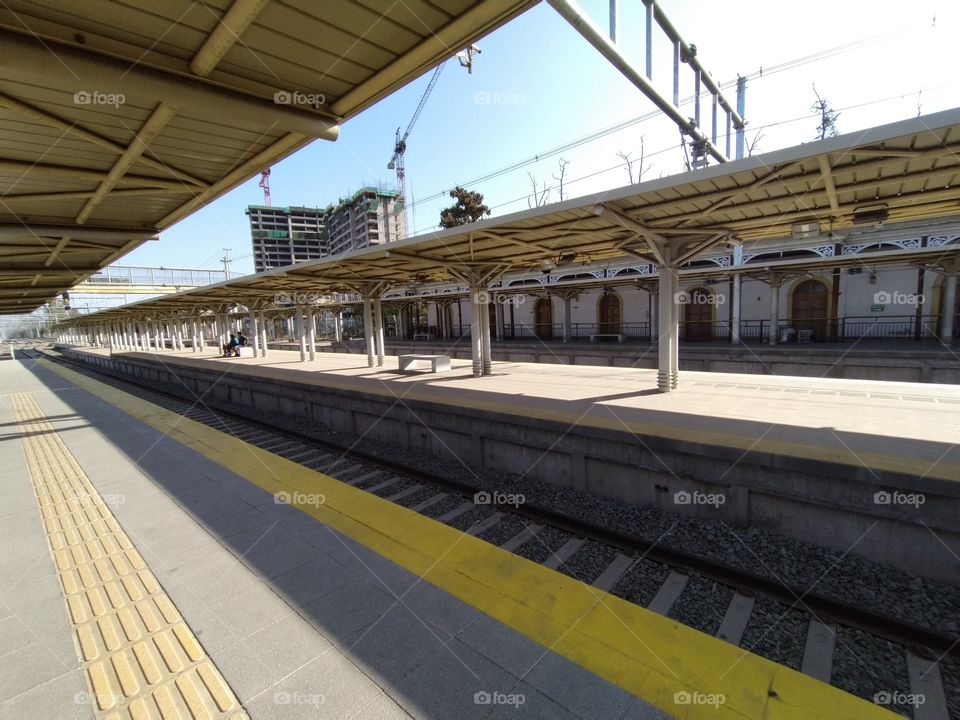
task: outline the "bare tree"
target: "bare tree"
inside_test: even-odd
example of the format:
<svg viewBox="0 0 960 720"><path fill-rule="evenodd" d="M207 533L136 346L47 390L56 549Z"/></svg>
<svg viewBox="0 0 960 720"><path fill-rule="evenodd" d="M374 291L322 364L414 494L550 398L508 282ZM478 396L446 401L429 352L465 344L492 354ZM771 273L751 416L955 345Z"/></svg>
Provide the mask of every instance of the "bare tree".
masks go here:
<svg viewBox="0 0 960 720"><path fill-rule="evenodd" d="M758 146L764 134L762 129L758 129L751 140L749 139L746 140L746 146L747 156L751 157L754 153L759 151Z"/></svg>
<svg viewBox="0 0 960 720"><path fill-rule="evenodd" d="M530 180L532 188L532 193L527 199L529 208L540 207L546 204L549 197L549 189L544 181L542 188L538 188L537 180L531 171L527 173Z"/></svg>
<svg viewBox="0 0 960 720"><path fill-rule="evenodd" d="M624 153L623 151L619 151L617 154L620 158L624 160L627 169L629 180L629 184L634 184L633 167L633 162L631 158L632 153Z"/></svg>
<svg viewBox="0 0 960 720"><path fill-rule="evenodd" d="M560 199L561 203L565 199L564 186L564 180L566 168L569 163L569 161L561 157L558 162L560 175L558 177L555 173L553 176L559 183L559 189Z"/></svg>
<svg viewBox="0 0 960 720"><path fill-rule="evenodd" d="M833 137L838 134L838 130L836 126L836 122L840 114L835 112L828 101L820 96L814 84L813 89L817 101L811 106L811 111L815 112L820 114L820 123L817 128L817 140L822 140L828 137Z"/></svg>
<svg viewBox="0 0 960 720"><path fill-rule="evenodd" d="M640 156L638 160L632 160L633 153L624 153L622 150L617 153L618 157L624 160L628 173L630 184L641 182L644 174L649 171L652 167L645 167L645 157L644 136L640 136ZM637 172L635 177L634 173L634 165L637 164Z"/></svg>

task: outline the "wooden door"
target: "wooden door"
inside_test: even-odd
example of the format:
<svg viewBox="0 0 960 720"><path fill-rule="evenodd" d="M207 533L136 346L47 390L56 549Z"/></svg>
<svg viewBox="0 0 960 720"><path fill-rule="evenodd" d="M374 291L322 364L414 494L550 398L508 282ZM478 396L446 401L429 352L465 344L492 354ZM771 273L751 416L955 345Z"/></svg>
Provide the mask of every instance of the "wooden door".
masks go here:
<svg viewBox="0 0 960 720"><path fill-rule="evenodd" d="M553 340L553 310L551 298L541 298L536 301L534 308L534 333L537 338L541 340Z"/></svg>
<svg viewBox="0 0 960 720"><path fill-rule="evenodd" d="M794 288L792 296L792 305L791 324L797 330L798 336L803 329L812 331L814 340L823 340L827 339L829 296L827 288L823 283L811 279L801 283Z"/></svg>
<svg viewBox="0 0 960 720"><path fill-rule="evenodd" d="M713 309L714 305L711 301L711 294L708 290L701 288L695 288L688 293L688 300L684 305L684 340L693 342L712 341Z"/></svg>
<svg viewBox="0 0 960 720"><path fill-rule="evenodd" d="M622 333L622 325L621 302L619 297L614 294L606 293L601 296L598 308L598 333L617 334Z"/></svg>

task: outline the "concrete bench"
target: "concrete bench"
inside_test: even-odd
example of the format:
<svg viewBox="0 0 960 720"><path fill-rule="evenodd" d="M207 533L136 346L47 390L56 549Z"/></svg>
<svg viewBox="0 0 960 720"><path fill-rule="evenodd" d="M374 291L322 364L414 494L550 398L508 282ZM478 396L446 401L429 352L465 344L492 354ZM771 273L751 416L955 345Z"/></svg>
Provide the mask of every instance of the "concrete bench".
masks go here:
<svg viewBox="0 0 960 720"><path fill-rule="evenodd" d="M623 343L623 334L609 333L599 333L597 334L590 334L590 342L592 343L596 342L598 338L615 338L617 343Z"/></svg>
<svg viewBox="0 0 960 720"><path fill-rule="evenodd" d="M398 356L400 371L407 371L414 369L418 362L429 362L431 365L431 372L451 371L451 361L449 356L445 355L426 355L408 354Z"/></svg>
<svg viewBox="0 0 960 720"><path fill-rule="evenodd" d="M240 346L238 349L239 353L239 357L249 357L251 358L256 357L254 349L252 346Z"/></svg>
<svg viewBox="0 0 960 720"><path fill-rule="evenodd" d="M434 339L433 333L416 333L412 336L414 340L425 340L429 341Z"/></svg>

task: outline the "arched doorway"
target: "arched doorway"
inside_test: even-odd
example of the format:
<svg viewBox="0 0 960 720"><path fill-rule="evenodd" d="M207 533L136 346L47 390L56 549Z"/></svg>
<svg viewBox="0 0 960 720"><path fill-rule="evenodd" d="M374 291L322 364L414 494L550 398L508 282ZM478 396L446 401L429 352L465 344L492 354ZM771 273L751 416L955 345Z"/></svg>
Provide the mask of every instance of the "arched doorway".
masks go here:
<svg viewBox="0 0 960 720"><path fill-rule="evenodd" d="M534 306L534 333L537 338L541 340L553 340L553 310L551 298L538 298Z"/></svg>
<svg viewBox="0 0 960 720"><path fill-rule="evenodd" d="M812 331L812 340L825 340L827 337L829 298L827 286L818 280L810 279L800 283L793 288L792 301L791 324L797 331L799 337L803 330Z"/></svg>
<svg viewBox="0 0 960 720"><path fill-rule="evenodd" d="M622 318L621 301L618 295L612 293L604 292L601 296L598 305L598 333L621 334Z"/></svg>
<svg viewBox="0 0 960 720"><path fill-rule="evenodd" d="M687 293L687 301L684 305L684 340L694 342L704 342L712 340L713 328L713 309L714 305L711 292L704 288L695 288Z"/></svg>

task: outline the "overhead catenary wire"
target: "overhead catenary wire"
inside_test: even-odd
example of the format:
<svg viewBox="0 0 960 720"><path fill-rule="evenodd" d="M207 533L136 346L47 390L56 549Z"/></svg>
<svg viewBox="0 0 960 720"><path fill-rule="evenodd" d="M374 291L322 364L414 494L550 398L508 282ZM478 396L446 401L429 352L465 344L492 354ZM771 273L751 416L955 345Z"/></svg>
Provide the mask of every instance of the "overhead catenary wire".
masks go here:
<svg viewBox="0 0 960 720"><path fill-rule="evenodd" d="M626 119L509 164L474 178L456 183L460 187L474 187L502 176L581 146L660 116L660 110L652 110L646 113ZM779 73L859 49L917 30L920 26L913 25L873 35L759 69L746 75L747 80L764 79ZM452 188L449 187L419 198L406 206L414 208L446 197ZM737 78L719 83L721 90L737 85ZM681 108L694 102L695 96L691 94L680 101ZM775 126L771 124L763 126L749 126L751 130ZM722 132L717 138L726 138L727 134Z"/></svg>

